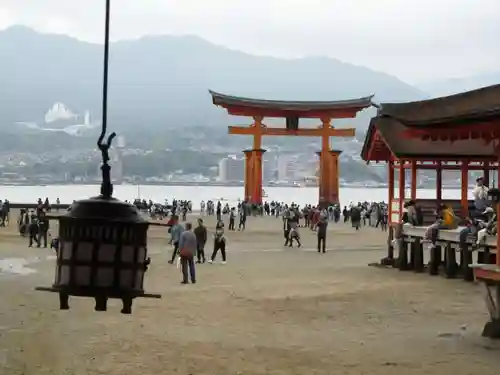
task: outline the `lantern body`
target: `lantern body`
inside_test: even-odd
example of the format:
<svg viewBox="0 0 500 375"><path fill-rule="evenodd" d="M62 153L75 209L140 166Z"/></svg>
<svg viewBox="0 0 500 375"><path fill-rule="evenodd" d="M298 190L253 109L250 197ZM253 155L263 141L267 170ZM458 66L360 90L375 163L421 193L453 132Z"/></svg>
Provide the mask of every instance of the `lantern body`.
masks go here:
<svg viewBox="0 0 500 375"><path fill-rule="evenodd" d="M67 295L95 297L100 296L112 298L137 297L144 293L143 285L144 277L148 262L147 253L147 238L148 222L143 220L136 208L129 204L113 199L106 199L98 197L86 200L75 202L68 213L59 219L59 235L60 245L57 257L57 263L53 287Z"/></svg>

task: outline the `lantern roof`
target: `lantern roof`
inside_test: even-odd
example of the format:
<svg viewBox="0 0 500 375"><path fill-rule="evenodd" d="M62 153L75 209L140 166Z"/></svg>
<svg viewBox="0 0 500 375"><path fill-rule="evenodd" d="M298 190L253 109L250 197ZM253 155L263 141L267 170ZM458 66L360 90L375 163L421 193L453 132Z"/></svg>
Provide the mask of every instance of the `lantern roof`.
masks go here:
<svg viewBox="0 0 500 375"><path fill-rule="evenodd" d="M69 219L92 220L97 220L116 221L132 223L149 223L142 216L137 208L133 205L119 200L115 198L109 198L101 196L94 197L74 202L70 207L68 212L60 218Z"/></svg>

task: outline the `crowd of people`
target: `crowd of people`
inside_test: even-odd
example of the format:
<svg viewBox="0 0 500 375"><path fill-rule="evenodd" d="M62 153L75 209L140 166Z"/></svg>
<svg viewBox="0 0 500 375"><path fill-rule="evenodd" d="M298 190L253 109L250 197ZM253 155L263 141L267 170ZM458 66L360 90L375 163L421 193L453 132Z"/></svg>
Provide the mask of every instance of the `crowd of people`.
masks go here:
<svg viewBox="0 0 500 375"><path fill-rule="evenodd" d="M268 216L283 219L284 247L301 246L299 228L304 228L317 233L317 249L319 253L325 253L327 249L327 230L329 223L350 222L357 231L364 225L387 228L387 208L385 203L351 203L342 209L339 204L321 208L313 205L288 204L276 201L263 202L263 204L253 204L242 200L232 206L228 201L220 200L201 201L196 227L188 220L188 215L193 212L192 201L173 199L170 203L167 198L163 203L156 203L151 200L135 200L131 201L139 210L152 219L167 219L166 225L169 229L171 243L173 248L169 264L177 264L182 271L183 283L196 282L195 264L213 263L220 254L222 264L227 263L227 239L225 235L225 227L229 231L245 231L248 217ZM53 208L48 198L44 200L39 198L34 209L21 209L17 222L20 235L28 237L28 246L46 247L50 246L57 250L58 246L57 236L50 237L50 222L47 215ZM206 216L215 216L216 223L213 233L213 244L210 256L205 256L205 250L209 240L208 230L203 221ZM1 225L8 225L9 201L0 202L0 212L4 212ZM55 207L61 203L57 198Z"/></svg>
<svg viewBox="0 0 500 375"><path fill-rule="evenodd" d="M437 242L439 234L439 230L448 230L460 228L459 237L459 245L466 246L468 237L475 237L474 247L480 246L488 235L497 235L497 217L496 212L492 206L492 202L489 196L489 187L485 185L483 176L476 179L476 184L472 191L473 200L473 204L468 208L466 216L460 216L449 204L440 204L433 216L435 216L434 222L427 227L424 239L430 244L430 248L437 246ZM418 200L411 200L405 203L405 213L403 216L403 222L409 223L415 226L424 226L424 216Z"/></svg>
<svg viewBox="0 0 500 375"><path fill-rule="evenodd" d="M166 225L169 229L171 242L173 249L169 263L174 264L177 258L183 273L183 282L195 282L195 263L213 263L220 252L222 264L227 262L227 240L225 234L226 221L228 231L245 231L248 217L267 216L283 219L284 247L301 247L300 227L315 232L317 236L317 253L325 253L327 248L327 228L330 223L350 223L357 232L364 226L371 226L386 231L388 226L388 205L383 202L367 202L351 203L343 207L337 204L323 207L271 201L256 205L242 200L233 205L223 200L210 200L201 202L196 227L187 221L189 214L193 212L193 206L190 200L166 200L162 203L137 199L131 202L140 210L154 219L168 219ZM469 236L476 236L478 246L487 235L495 235L497 218L488 195L489 189L479 177L472 193L474 197L474 205L470 208L468 217L459 217L452 208L444 204L437 209L435 222L428 226L425 238L434 247L438 237L439 230L462 227L459 237L464 244ZM20 234L28 238L28 246L48 247L50 223L46 215L52 208L48 198L44 200L38 199L36 209L21 209L17 222ZM410 200L405 205L403 221L416 225L423 225L423 215L418 201ZM210 257L206 257L205 248L208 242L208 231L204 223L204 216L215 216L216 222L213 237L213 245ZM0 201L0 228L9 225L10 205L8 200ZM51 246L57 248L57 238L52 238ZM60 203L57 198L55 208Z"/></svg>
<svg viewBox="0 0 500 375"><path fill-rule="evenodd" d="M24 208L20 209L19 218L18 216L17 222L19 233L23 236L28 237L28 246L31 247L35 245L40 248L43 244L44 249L48 247L49 232L50 226L50 222L46 214L51 211L52 207L47 197L44 201L39 197L35 208L33 209ZM56 200L56 205L60 204L59 197ZM51 247L56 248L55 243L51 243Z"/></svg>

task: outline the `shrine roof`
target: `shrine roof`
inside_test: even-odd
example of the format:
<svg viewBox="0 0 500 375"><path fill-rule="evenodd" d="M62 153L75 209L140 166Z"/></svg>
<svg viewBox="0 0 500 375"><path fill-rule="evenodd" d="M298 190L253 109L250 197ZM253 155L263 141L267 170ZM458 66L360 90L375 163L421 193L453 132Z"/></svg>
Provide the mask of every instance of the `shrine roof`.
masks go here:
<svg viewBox="0 0 500 375"><path fill-rule="evenodd" d="M479 120L487 120L492 117L496 117L500 115L500 84L495 85L444 97L420 101L401 103L381 103L378 116L382 117L387 116L398 120L408 126L454 125L460 123L473 123Z"/></svg>
<svg viewBox="0 0 500 375"><path fill-rule="evenodd" d="M371 106L373 95L355 99L334 101L289 101L273 100L255 99L251 98L226 95L209 90L213 100L213 104L226 108L231 107L246 108L250 110L274 110L286 112L302 112L313 111L318 112L322 111L329 112L335 110L354 110L358 111Z"/></svg>
<svg viewBox="0 0 500 375"><path fill-rule="evenodd" d="M497 160L493 142L486 143L484 139L480 137L473 139L458 139L453 141L436 139L411 138L403 134L411 128L393 118L377 116L371 119L366 138L361 153L362 159L366 161L388 161L392 158L409 158L423 160L435 159L436 160L466 160L476 161Z"/></svg>

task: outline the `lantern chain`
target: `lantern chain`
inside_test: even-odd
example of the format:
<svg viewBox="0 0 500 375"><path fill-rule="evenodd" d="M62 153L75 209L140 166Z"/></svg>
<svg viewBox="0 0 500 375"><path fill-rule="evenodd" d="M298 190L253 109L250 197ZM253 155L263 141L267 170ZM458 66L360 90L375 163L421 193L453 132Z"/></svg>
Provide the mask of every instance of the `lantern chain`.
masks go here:
<svg viewBox="0 0 500 375"><path fill-rule="evenodd" d="M108 88L108 76L109 54L109 40L110 18L110 0L106 0L105 25L105 35L104 52L103 73L102 112L101 133L97 141L97 145L102 155L102 164L101 168L102 174L101 195L105 198L111 198L113 191L113 187L111 183L111 179L110 172L111 168L109 164L109 149L113 140L116 135L114 132L107 138L107 142L103 143L104 138L107 130L107 110Z"/></svg>

